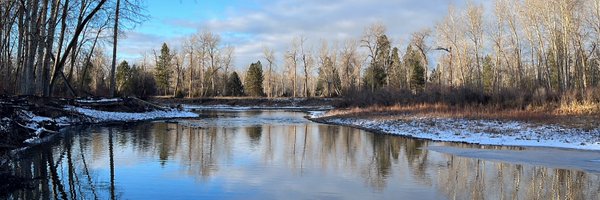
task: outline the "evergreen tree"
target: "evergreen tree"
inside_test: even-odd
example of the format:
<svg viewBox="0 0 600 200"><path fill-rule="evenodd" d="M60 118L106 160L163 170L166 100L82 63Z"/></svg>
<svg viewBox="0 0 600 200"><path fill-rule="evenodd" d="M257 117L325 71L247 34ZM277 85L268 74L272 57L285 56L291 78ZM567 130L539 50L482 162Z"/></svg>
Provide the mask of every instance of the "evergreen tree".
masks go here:
<svg viewBox="0 0 600 200"><path fill-rule="evenodd" d="M386 76L385 71L382 67L374 64L371 64L367 69L364 76L364 80L365 86L372 90L373 91L382 88L385 84L385 80Z"/></svg>
<svg viewBox="0 0 600 200"><path fill-rule="evenodd" d="M264 96L263 87L262 85L263 81L263 76L262 65L259 60L257 63L252 63L250 66L246 75L245 82L244 80L245 91L247 95L256 97L259 96Z"/></svg>
<svg viewBox="0 0 600 200"><path fill-rule="evenodd" d="M92 73L87 73L83 72L80 78L80 88L78 88L82 91L87 91L87 92L91 91L91 85L93 80ZM84 71L92 71L94 70L94 66L92 62L87 62L86 66Z"/></svg>
<svg viewBox="0 0 600 200"><path fill-rule="evenodd" d="M156 95L156 84L155 77L150 73L146 72L141 68L134 65L131 69L131 78L129 82L124 89L124 90L129 92L130 95L134 95L140 97L146 97L150 95Z"/></svg>
<svg viewBox="0 0 600 200"><path fill-rule="evenodd" d="M375 57L371 61L370 66L366 70L365 74L364 79L365 86L373 91L381 88L386 85L389 81L388 77L388 73L390 69L391 60L390 55L390 43L386 35L382 35L377 38L377 48L375 51Z"/></svg>
<svg viewBox="0 0 600 200"><path fill-rule="evenodd" d="M493 88L493 82L494 78L493 75L494 75L492 67L493 66L492 59L489 55L485 57L483 61L483 81L484 91L488 93L491 93Z"/></svg>
<svg viewBox="0 0 600 200"><path fill-rule="evenodd" d="M169 87L169 82L172 74L171 67L172 60L173 56L170 52L169 48L166 43L163 43L161 50L161 54L159 56L156 64L155 73L155 77L156 83L159 89L163 90L164 94L166 95L168 91Z"/></svg>
<svg viewBox="0 0 600 200"><path fill-rule="evenodd" d="M124 94L123 91L126 86L127 85L128 85L132 74L131 73L131 68L128 63L127 61L123 61L118 65L116 75L117 89L117 93L121 94L122 95Z"/></svg>
<svg viewBox="0 0 600 200"><path fill-rule="evenodd" d="M406 56L408 56L407 64L412 70L410 81L410 85L412 90L417 93L423 91L426 82L425 77L425 69L421 61L419 54L410 47L409 46L408 52L407 50Z"/></svg>
<svg viewBox="0 0 600 200"><path fill-rule="evenodd" d="M392 61L391 56L391 44L389 40L385 34L380 36L379 36L377 40L377 48L376 55L375 64L384 71L382 79L384 80L384 84L382 85L388 85L389 83L389 77L391 70L391 65Z"/></svg>
<svg viewBox="0 0 600 200"><path fill-rule="evenodd" d="M392 51L391 59L390 74L388 74L390 81L390 86L394 87L395 88L407 88L406 71L403 66L400 59L399 53L399 49L395 47L394 47Z"/></svg>
<svg viewBox="0 0 600 200"><path fill-rule="evenodd" d="M237 73L238 72L233 72L229 77L226 84L226 95L229 96L243 96L244 94L244 88L240 79Z"/></svg>

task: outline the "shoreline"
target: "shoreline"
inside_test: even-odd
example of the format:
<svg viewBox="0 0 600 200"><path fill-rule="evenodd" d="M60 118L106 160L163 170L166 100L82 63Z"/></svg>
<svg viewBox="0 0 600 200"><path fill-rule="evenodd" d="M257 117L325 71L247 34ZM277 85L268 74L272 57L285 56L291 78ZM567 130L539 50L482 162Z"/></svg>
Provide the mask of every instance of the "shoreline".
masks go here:
<svg viewBox="0 0 600 200"><path fill-rule="evenodd" d="M513 120L472 119L464 118L432 117L397 115L371 114L367 117L340 115L328 115L321 113L306 118L314 122L351 127L379 134L391 135L442 142L449 142L496 146L540 147L570 149L594 151L600 151L600 127L589 129L566 127L550 123L544 124Z"/></svg>
<svg viewBox="0 0 600 200"><path fill-rule="evenodd" d="M7 97L0 99L0 109L1 113L0 120L0 136L4 137L0 146L0 154L8 153L13 150L22 148L39 143L45 138L59 133L61 129L72 126L85 125L96 125L126 123L183 118L196 118L201 116L199 114L180 108L163 106L148 102L135 98L70 99L54 98L45 98L30 96L23 96L19 97Z"/></svg>
<svg viewBox="0 0 600 200"><path fill-rule="evenodd" d="M321 108L325 107L329 110L335 107L342 100L338 98L277 98L255 97L217 97L195 98L169 98L153 97L150 101L161 104L174 106L179 105L192 105L196 107L206 107L211 108L215 107L239 109L300 109L311 110L305 108Z"/></svg>

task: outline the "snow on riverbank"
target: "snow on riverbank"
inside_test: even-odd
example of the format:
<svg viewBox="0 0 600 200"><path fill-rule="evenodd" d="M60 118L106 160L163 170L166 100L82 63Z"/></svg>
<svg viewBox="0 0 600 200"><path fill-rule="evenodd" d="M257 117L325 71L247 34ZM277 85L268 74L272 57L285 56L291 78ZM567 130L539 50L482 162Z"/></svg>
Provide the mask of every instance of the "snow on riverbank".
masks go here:
<svg viewBox="0 0 600 200"><path fill-rule="evenodd" d="M66 106L65 109L67 110L76 112L84 115L90 117L93 122L98 123L102 122L125 121L138 121L158 119L173 118L187 118L198 117L199 115L195 113L186 111L181 111L174 109L163 111L159 110L155 111L140 113L113 112L96 110L92 109L70 106Z"/></svg>
<svg viewBox="0 0 600 200"><path fill-rule="evenodd" d="M405 120L382 120L350 118L334 118L318 119L332 124L352 126L364 128L388 134L407 136L438 141L459 142L487 145L530 146L569 148L575 149L592 150L600 150L600 128L588 130L565 128L555 125L534 125L517 121L508 122L489 120L444 119L436 118L417 118Z"/></svg>
<svg viewBox="0 0 600 200"><path fill-rule="evenodd" d="M120 98L107 98L105 99L77 99L76 102L83 103L100 103L115 102L119 102L123 100Z"/></svg>
<svg viewBox="0 0 600 200"><path fill-rule="evenodd" d="M53 124L57 127L64 127L72 125L88 123L124 122L129 122L149 120L167 119L172 118L189 118L200 117L196 113L174 109L164 110L159 110L148 112L138 113L116 112L103 111L86 108L71 106L66 106L63 108L67 111L78 113L89 118L83 119L76 117L69 117L65 116L53 118L38 116L29 111L22 111L20 117L24 119L28 123L21 126L30 130L33 132L32 137L24 141L26 143L37 143L40 139L42 132L48 132L52 133L56 132L45 128L46 125Z"/></svg>

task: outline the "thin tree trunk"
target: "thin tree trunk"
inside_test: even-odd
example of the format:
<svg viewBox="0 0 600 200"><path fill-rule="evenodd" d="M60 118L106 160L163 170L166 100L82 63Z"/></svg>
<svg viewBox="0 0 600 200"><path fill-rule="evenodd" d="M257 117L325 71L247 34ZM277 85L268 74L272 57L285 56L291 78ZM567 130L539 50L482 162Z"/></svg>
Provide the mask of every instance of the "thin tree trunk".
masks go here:
<svg viewBox="0 0 600 200"><path fill-rule="evenodd" d="M113 32L113 49L112 62L110 74L110 82L109 95L114 97L115 95L115 89L116 79L115 74L117 50L118 38L118 24L119 16L120 4L120 0L117 0L115 15L115 22Z"/></svg>
<svg viewBox="0 0 600 200"><path fill-rule="evenodd" d="M38 89L38 93L44 96L49 96L50 64L52 54L52 50L54 41L55 30L58 14L59 5L61 0L53 0L51 14L50 19L48 23L48 27L47 36L45 43L45 49L43 61L40 71L42 72L39 75L40 77L37 84ZM64 4L68 4L68 1ZM60 43L62 44L62 39ZM59 50L61 47L59 45Z"/></svg>
<svg viewBox="0 0 600 200"><path fill-rule="evenodd" d="M37 16L39 4L38 5L39 1L31 1L31 6L28 11L31 14L26 14L25 20L27 24L26 45L24 46L25 50L26 58L23 67L23 75L21 87L21 94L26 95L32 95L32 88L35 75L34 67L35 61L35 57L37 50L38 31L37 26Z"/></svg>
<svg viewBox="0 0 600 200"><path fill-rule="evenodd" d="M85 79L87 73L91 58L94 52L99 36L102 31L102 27L97 33L92 46L90 52L87 57L84 63L84 67L83 72L80 79L79 89L82 90L83 90L84 79Z"/></svg>
<svg viewBox="0 0 600 200"><path fill-rule="evenodd" d="M49 0L44 0L43 2L42 9L38 26L40 32L38 36L38 49L36 66L35 71L35 81L31 83L31 87L32 87L31 93L36 93L40 95L42 95L36 91L39 91L37 87L38 83L41 82L43 75L44 47L46 47L45 42L45 38L49 37L48 36L46 32L46 25L44 24L46 20Z"/></svg>
<svg viewBox="0 0 600 200"><path fill-rule="evenodd" d="M24 31L24 8L25 5L21 4L17 12L18 18L17 27L18 25L17 52L17 61L16 72L15 76L14 81L10 81L19 84L12 88L14 89L13 90L13 94L17 92L17 88L22 84L21 82L17 82L18 78L19 75L20 77L20 69L22 69L23 63L24 51L23 53L24 45L24 38L23 38L25 34Z"/></svg>
<svg viewBox="0 0 600 200"><path fill-rule="evenodd" d="M193 97L193 63L193 45L191 41L190 43L190 66L189 75L190 77L189 82L189 86L188 97L191 98Z"/></svg>
<svg viewBox="0 0 600 200"><path fill-rule="evenodd" d="M57 61L54 67L54 72L52 78L50 82L50 86L49 90L51 94L52 91L59 74L62 74L59 72L62 72L66 59L73 47L77 41L84 27L91 19L102 7L106 2L108 0L100 0L100 1L92 11L86 17L80 25L79 23L77 27L75 30L74 35L66 49L61 59L57 59ZM60 35L64 36L64 32ZM74 93L76 92L72 91L70 91ZM66 12L66 8L65 11L63 12Z"/></svg>

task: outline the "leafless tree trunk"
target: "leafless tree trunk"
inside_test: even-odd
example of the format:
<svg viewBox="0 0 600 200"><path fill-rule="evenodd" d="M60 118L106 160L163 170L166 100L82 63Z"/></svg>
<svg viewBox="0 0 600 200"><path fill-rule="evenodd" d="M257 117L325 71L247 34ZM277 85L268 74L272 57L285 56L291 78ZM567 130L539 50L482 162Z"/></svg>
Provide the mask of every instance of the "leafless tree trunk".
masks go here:
<svg viewBox="0 0 600 200"><path fill-rule="evenodd" d="M75 92L70 86L70 85L64 76L63 70L67 57L72 50L73 47L78 40L79 36L87 24L102 7L106 2L106 0L100 0L94 8L84 19L81 24L78 24L74 32L73 37L67 46L61 58L56 60L53 72L53 75L50 81L49 92L51 95L54 86L59 75L62 75L62 77L65 81L71 92L73 96L77 96ZM64 38L64 26L61 34L61 38ZM66 16L66 7L63 11L64 16ZM65 23L64 18L63 20L63 26ZM57 54L57 57L61 54Z"/></svg>
<svg viewBox="0 0 600 200"><path fill-rule="evenodd" d="M264 48L263 49L263 55L266 60L267 60L268 64L268 68L266 80L267 84L267 97L269 98L273 97L272 80L273 80L272 75L273 77L273 68L272 70L274 63L274 54L273 50L266 47Z"/></svg>
<svg viewBox="0 0 600 200"><path fill-rule="evenodd" d="M109 94L110 96L114 96L117 94L115 93L116 79L115 74L116 62L118 39L118 31L119 21L120 1L122 0L117 0L116 2L115 15L115 19L113 31L113 44L112 61L110 75L110 83Z"/></svg>

